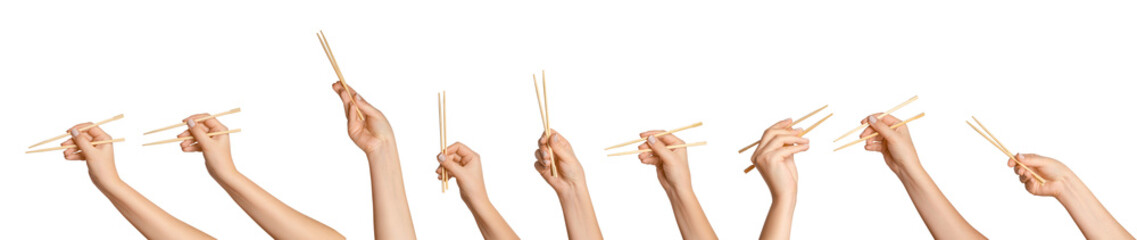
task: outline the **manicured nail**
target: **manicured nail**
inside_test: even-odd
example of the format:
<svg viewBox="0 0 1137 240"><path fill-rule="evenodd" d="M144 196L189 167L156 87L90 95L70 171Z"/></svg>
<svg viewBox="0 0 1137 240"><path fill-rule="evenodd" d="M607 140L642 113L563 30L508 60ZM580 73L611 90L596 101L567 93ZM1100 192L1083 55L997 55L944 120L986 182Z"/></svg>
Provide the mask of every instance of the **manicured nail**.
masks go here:
<svg viewBox="0 0 1137 240"><path fill-rule="evenodd" d="M654 135L649 135L649 137L647 139L650 144L654 144L656 143L656 139Z"/></svg>
<svg viewBox="0 0 1137 240"><path fill-rule="evenodd" d="M71 129L70 134L74 137L78 137L79 133L80 132L76 129Z"/></svg>
<svg viewBox="0 0 1137 240"><path fill-rule="evenodd" d="M804 131L804 129L802 128L794 128L795 131Z"/></svg>
<svg viewBox="0 0 1137 240"><path fill-rule="evenodd" d="M355 94L355 99L358 101L362 101L361 95L357 94Z"/></svg>
<svg viewBox="0 0 1137 240"><path fill-rule="evenodd" d="M188 127L192 128L195 127L196 124L194 120L189 120L191 121L187 121L187 123Z"/></svg>
<svg viewBox="0 0 1137 240"><path fill-rule="evenodd" d="M549 160L545 160L544 159L543 164L547 166L550 165L551 165L551 161Z"/></svg>
<svg viewBox="0 0 1137 240"><path fill-rule="evenodd" d="M869 123L871 124L875 124L877 122L877 118L874 116L869 116Z"/></svg>
<svg viewBox="0 0 1137 240"><path fill-rule="evenodd" d="M444 161L445 161L445 157L441 154L437 155L437 158L440 163Z"/></svg>
<svg viewBox="0 0 1137 240"><path fill-rule="evenodd" d="M550 138L552 143L557 143L558 141L559 135L557 134L552 134Z"/></svg>

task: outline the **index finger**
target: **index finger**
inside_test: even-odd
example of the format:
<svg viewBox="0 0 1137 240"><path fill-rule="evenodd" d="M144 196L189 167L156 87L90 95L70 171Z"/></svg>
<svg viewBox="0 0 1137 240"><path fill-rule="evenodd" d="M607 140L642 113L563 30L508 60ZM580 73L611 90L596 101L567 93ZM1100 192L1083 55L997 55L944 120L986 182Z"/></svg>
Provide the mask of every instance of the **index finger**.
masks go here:
<svg viewBox="0 0 1137 240"><path fill-rule="evenodd" d="M477 153L464 144L460 142L455 142L455 143L446 148L447 153L453 153L458 155L464 158L477 156Z"/></svg>

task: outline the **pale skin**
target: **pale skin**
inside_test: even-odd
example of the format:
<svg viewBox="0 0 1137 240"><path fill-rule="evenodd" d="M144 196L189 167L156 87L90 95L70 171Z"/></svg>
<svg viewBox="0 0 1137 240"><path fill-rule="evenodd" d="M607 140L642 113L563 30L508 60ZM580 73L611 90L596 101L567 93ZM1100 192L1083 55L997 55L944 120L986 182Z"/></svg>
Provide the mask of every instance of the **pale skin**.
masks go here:
<svg viewBox="0 0 1137 240"><path fill-rule="evenodd" d="M638 146L639 149L651 149L651 152L640 153L638 156L642 163L656 166L657 176L671 203L676 220L683 239L718 239L705 214L693 190L687 156L686 148L667 149L666 146L686 144L685 142L672 134L663 135L657 138L653 135L664 132L656 130L641 133L640 136L648 138L646 142Z"/></svg>
<svg viewBox="0 0 1137 240"><path fill-rule="evenodd" d="M1028 192L1034 195L1054 197L1064 206L1083 234L1088 239L1135 239L1128 231L1122 227L1097 199L1089 189L1071 170L1058 160L1034 154L1019 154L1014 157L1024 165L1031 168L1048 182L1042 185L1025 169L1017 164L1013 159L1008 159L1007 166L1013 168Z"/></svg>
<svg viewBox="0 0 1137 240"><path fill-rule="evenodd" d="M438 179L442 180L442 171L448 171L448 177L456 179L460 190L460 195L475 218L476 223L485 239L515 240L520 239L489 200L483 179L480 155L462 143L458 142L453 144L446 148L446 154L439 153L438 158L440 165L436 170Z"/></svg>
<svg viewBox="0 0 1137 240"><path fill-rule="evenodd" d="M548 137L543 132L538 142L538 148L534 153L537 160L534 164L537 171L556 192L561 204L569 239L603 239L595 214L587 188L583 169L576 157L569 142L553 129ZM555 178L551 173L552 154L555 154L558 174Z"/></svg>
<svg viewBox="0 0 1137 240"><path fill-rule="evenodd" d="M208 114L198 114L185 119L188 129L177 137L185 137L192 136L193 139L185 140L180 144L182 152L202 152L208 172L246 213L267 233L275 239L343 239L345 238L333 229L293 209L263 189L239 172L235 167L230 151L230 143L228 134L207 136L206 133L228 131L227 127L214 118L197 123L191 119L207 118Z"/></svg>
<svg viewBox="0 0 1137 240"><path fill-rule="evenodd" d="M809 140L798 136L804 130L800 129L791 129L792 119L785 119L774 124L765 131L756 150L751 157L752 162L765 181L771 193L772 202L759 239L789 239L794 210L796 205L796 198L798 178L797 170L794 161L794 154L809 150Z"/></svg>
<svg viewBox="0 0 1137 240"><path fill-rule="evenodd" d="M352 140L366 155L370 165L370 171L372 186L374 229L376 239L395 239L399 240L416 238L407 200L393 131L386 117L353 90L350 94L337 82L332 85L334 91L340 96L346 116L348 135ZM366 120L360 120L355 108L359 108ZM351 101L351 96L355 97L358 106Z"/></svg>
<svg viewBox="0 0 1137 240"><path fill-rule="evenodd" d="M933 237L937 239L987 239L963 218L941 191L921 165L906 124L892 130L890 126L902 121L890 115L886 115L879 119L873 114L861 121L870 125L860 136L867 136L875 132L880 132L878 136L868 139L864 148L869 151L879 152L883 154L884 161L900 180L909 194L910 198Z"/></svg>
<svg viewBox="0 0 1137 240"><path fill-rule="evenodd" d="M64 158L70 160L83 160L87 163L90 177L96 186L111 202L128 221L147 239L215 239L210 236L172 216L147 199L119 178L115 165L112 143L107 143L94 146L90 142L113 139L97 126L82 132L77 130L92 123L86 123L77 125L69 130L73 137L60 145L75 145L79 148L70 148L64 151Z"/></svg>

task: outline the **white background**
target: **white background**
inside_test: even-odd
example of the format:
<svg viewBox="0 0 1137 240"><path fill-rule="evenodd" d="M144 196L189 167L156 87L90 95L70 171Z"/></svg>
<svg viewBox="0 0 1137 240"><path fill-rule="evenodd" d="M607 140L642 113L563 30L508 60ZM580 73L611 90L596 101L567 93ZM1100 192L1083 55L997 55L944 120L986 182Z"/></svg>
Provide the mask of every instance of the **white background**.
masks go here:
<svg viewBox="0 0 1137 240"><path fill-rule="evenodd" d="M0 167L0 239L141 238L89 181L84 163L63 160L60 153L23 154L27 145L60 133L72 125L125 113L127 118L103 126L108 133L128 140L115 144L117 168L125 181L177 218L221 239L268 239L208 175L199 154L181 153L175 144L142 148L141 143L175 137L180 129L142 137L142 132L177 122L191 114L241 108L244 112L220 118L231 128L245 129L231 138L237 168L287 204L356 240L373 237L367 160L346 136L341 104L329 86L336 79L313 33L325 30L348 82L391 118L398 141L407 193L418 237L425 239L475 239L481 236L457 191L442 194L435 173L438 140L435 92L446 89L449 95L449 139L466 143L482 155L490 198L520 236L529 239L565 239L563 220L555 194L534 171L532 154L542 129L529 74L548 70L551 124L572 142L584 166L601 228L608 239L679 239L673 215L652 169L632 157L605 157L604 147L635 138L640 131L675 128L702 120L706 125L677 134L689 142L707 140L710 145L689 149L695 189L717 234L724 239L757 238L771 200L759 174L741 174L750 154L735 153L780 119L802 115L827 103L834 117L809 134L813 149L797 156L800 184L792 236L804 239L860 238L909 239L931 238L899 182L877 155L855 147L834 153L832 140L871 113L885 110L917 94L921 99L896 113L901 119L926 111L927 115L910 125L923 165L966 219L987 237L1005 239L1081 239L1081 234L1056 199L1028 195L999 152L963 123L972 115L978 116L1012 151L1041 153L1062 160L1078 174L1124 226L1137 231L1137 196L1132 189L1137 163L1126 151L1135 145L1132 83L1137 75L1137 4L1131 1L704 1L687 3L652 1L503 1L329 2L311 3L200 1L191 3L10 1L0 4L0 73L3 121Z"/></svg>

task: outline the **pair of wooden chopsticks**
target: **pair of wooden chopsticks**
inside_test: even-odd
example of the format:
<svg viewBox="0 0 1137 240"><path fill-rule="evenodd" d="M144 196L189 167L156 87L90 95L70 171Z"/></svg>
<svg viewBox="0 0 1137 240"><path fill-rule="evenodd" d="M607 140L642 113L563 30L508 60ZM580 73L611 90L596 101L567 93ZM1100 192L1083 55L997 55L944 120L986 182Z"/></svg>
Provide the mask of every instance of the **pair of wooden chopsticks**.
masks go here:
<svg viewBox="0 0 1137 240"><path fill-rule="evenodd" d="M805 129L799 134L796 136L801 137L814 129L833 115L832 112L826 116ZM792 122L790 126L796 125L798 123L809 117L814 115L824 109L828 107L828 105L826 105ZM751 144L738 151L740 154L750 148L757 146L761 140L759 140ZM748 173L757 167L753 164L752 164L744 169L744 173Z"/></svg>
<svg viewBox="0 0 1137 240"><path fill-rule="evenodd" d="M833 150L833 151L837 151L848 147L879 135L879 132L874 132L874 133L844 145ZM919 114L889 127L892 129L895 129L907 123L923 117L925 116L924 112Z"/></svg>
<svg viewBox="0 0 1137 240"><path fill-rule="evenodd" d="M196 123L200 123L207 120L223 116L240 112L242 110L239 108L234 108L234 109L204 117L198 118L191 120ZM152 142L143 144L142 146L149 146L168 143L177 142L190 139L194 139L194 136L186 136L188 137L183 137L171 139ZM146 135L171 129L181 126L186 126L185 122L174 124L144 133ZM228 131L216 132L208 133L207 136L213 136L222 134L235 133L240 132L242 129L234 129Z"/></svg>
<svg viewBox="0 0 1137 240"><path fill-rule="evenodd" d="M440 145L441 152L445 161L447 155L446 146L447 142L446 123L446 110L445 91L438 93L439 119ZM449 173L443 168L442 175L442 192L445 192L448 188L448 179Z"/></svg>
<svg viewBox="0 0 1137 240"><path fill-rule="evenodd" d="M364 116L357 106L359 106L355 99L354 95L352 93L352 88L348 85L346 83L336 60L335 59L327 39L321 30L317 34L318 39L319 39L324 50L338 78L341 85L348 94L348 96L353 105L354 110L357 114L358 118L362 121L365 119Z"/></svg>
<svg viewBox="0 0 1137 240"><path fill-rule="evenodd" d="M85 126L76 130L81 132L100 125L117 120L124 118L124 114L120 114L111 118L101 121L95 123L91 125ZM70 133L65 133L37 143L36 143L28 147L30 149L43 144L60 139L70 136ZM78 147L74 145L68 145L66 146L56 147L34 150L24 152L27 153L33 153L42 152L72 148ZM97 141L90 143L94 145L115 142L121 142L125 139L120 138L118 139L109 140L103 141Z"/></svg>
<svg viewBox="0 0 1137 240"><path fill-rule="evenodd" d="M670 134L692 128L702 126L703 122L698 122L693 124L679 128L664 132L654 134L653 136L657 138L664 135ZM667 149L671 149L687 147L700 146L706 145L707 141L702 141L700 142L676 145L671 145L666 147ZM638 139L629 141L612 146L604 149L609 150L620 147L625 146L636 143L645 141L648 139L645 137ZM609 154L606 156L618 156L636 154L646 152L651 152L651 149L641 149L638 150L623 152Z"/></svg>
<svg viewBox="0 0 1137 240"><path fill-rule="evenodd" d="M877 115L876 116L878 119L884 117L882 116L888 115L913 102L918 99L918 95L917 95L898 105L892 108L887 111ZM843 134L839 137L833 141L834 143L850 135L867 127L869 124L865 123Z"/></svg>
<svg viewBox="0 0 1137 240"><path fill-rule="evenodd" d="M547 94L547 84L544 69L541 72L541 85L538 86L536 74L533 74L533 80L538 104L545 132L544 131L546 137L551 137L551 130L549 122ZM551 173L553 177L557 177L558 173L555 155L556 153L550 152L551 166ZM552 151L551 142L550 138L547 143L547 148Z"/></svg>
<svg viewBox="0 0 1137 240"><path fill-rule="evenodd" d="M978 119L973 116L972 115L972 119L982 128L982 132L977 128L969 122L966 122L969 126L997 148L1016 163L1016 164L1025 169L1037 180L1042 184L1045 184L1047 181L1043 178L1031 168L1022 163L985 127Z"/></svg>

